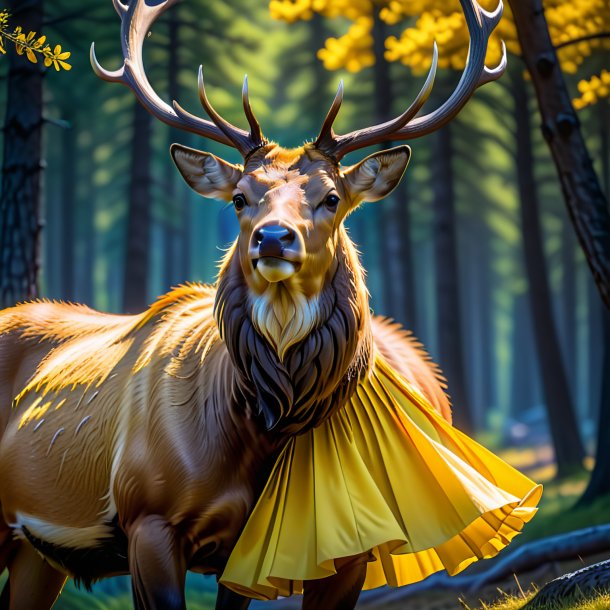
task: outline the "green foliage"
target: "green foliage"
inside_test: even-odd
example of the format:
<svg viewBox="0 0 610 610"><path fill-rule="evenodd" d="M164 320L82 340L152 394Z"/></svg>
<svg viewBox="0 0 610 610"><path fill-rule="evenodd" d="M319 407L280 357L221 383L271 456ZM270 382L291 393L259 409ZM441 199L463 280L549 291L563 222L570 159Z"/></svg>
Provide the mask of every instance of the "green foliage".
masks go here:
<svg viewBox="0 0 610 610"><path fill-rule="evenodd" d="M72 67L66 60L70 57L71 52L63 51L61 45L57 44L52 48L50 44L46 43L46 36L42 35L38 36L34 31L24 32L21 26L17 26L11 31L9 27L9 14L7 10L2 10L0 13L0 53L6 54L6 41L13 43L18 54L25 55L30 62L35 64L38 63L38 55L42 56L45 67L54 67L57 72L63 69L69 71Z"/></svg>
<svg viewBox="0 0 610 610"><path fill-rule="evenodd" d="M133 610L133 601L130 589L125 587L118 591L113 591L112 588L107 592L97 586L93 593L77 589L72 583L68 582L53 610ZM215 593L204 591L197 587L187 587L187 607L191 610L213 610L215 602Z"/></svg>

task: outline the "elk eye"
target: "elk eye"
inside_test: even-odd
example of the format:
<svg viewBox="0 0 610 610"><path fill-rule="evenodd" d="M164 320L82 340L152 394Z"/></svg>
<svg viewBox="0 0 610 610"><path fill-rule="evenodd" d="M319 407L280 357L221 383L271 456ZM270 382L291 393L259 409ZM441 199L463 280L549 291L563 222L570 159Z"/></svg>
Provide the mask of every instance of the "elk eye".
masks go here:
<svg viewBox="0 0 610 610"><path fill-rule="evenodd" d="M238 194L233 197L233 201L236 211L240 211L247 205L247 201L244 195L242 194Z"/></svg>
<svg viewBox="0 0 610 610"><path fill-rule="evenodd" d="M331 194L326 197L326 198L324 202L325 206L331 211L335 211L340 201L340 198L335 194Z"/></svg>

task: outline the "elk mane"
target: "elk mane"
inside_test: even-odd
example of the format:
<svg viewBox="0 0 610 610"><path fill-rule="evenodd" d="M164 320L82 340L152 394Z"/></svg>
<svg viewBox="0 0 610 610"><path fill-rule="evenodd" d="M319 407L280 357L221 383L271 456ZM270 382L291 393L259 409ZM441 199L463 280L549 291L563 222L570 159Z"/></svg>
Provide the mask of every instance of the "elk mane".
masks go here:
<svg viewBox="0 0 610 610"><path fill-rule="evenodd" d="M320 424L347 400L362 377L368 370L372 344L368 298L356 253L346 235L341 234L337 251L338 268L316 299L318 318L307 335L287 349L282 359L274 346L257 330L253 320L246 282L236 253L232 252L221 269L215 306L215 315L221 335L236 367L238 400L242 399L265 418L266 426L284 434L299 433Z"/></svg>

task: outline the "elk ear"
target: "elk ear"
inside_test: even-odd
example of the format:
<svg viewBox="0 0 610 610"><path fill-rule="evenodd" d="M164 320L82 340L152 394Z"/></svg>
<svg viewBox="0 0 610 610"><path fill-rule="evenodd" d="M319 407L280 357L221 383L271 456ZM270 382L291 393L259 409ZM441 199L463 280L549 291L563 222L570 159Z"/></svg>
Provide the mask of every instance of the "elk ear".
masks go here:
<svg viewBox="0 0 610 610"><path fill-rule="evenodd" d="M355 165L348 168L343 172L346 187L355 204L365 201L374 202L386 197L399 183L405 171L411 156L411 150L409 146L404 145L382 152L374 153Z"/></svg>
<svg viewBox="0 0 610 610"><path fill-rule="evenodd" d="M222 199L230 202L233 195L233 190L243 174L243 168L238 165L234 165L223 160L210 153L200 151L177 144L173 144L170 149L172 157L181 174L189 186L204 197Z"/></svg>

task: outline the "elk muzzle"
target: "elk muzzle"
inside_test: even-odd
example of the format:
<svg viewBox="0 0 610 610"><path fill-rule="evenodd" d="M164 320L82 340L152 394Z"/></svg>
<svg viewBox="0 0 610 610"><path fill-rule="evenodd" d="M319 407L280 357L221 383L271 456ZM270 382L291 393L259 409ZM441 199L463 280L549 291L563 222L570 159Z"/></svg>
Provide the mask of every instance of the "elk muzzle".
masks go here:
<svg viewBox="0 0 610 610"><path fill-rule="evenodd" d="M305 257L305 247L303 239L298 231L286 225L274 224L264 224L253 231L250 247L250 255L253 267L259 273L269 282L277 282L285 280L294 275L300 268Z"/></svg>

